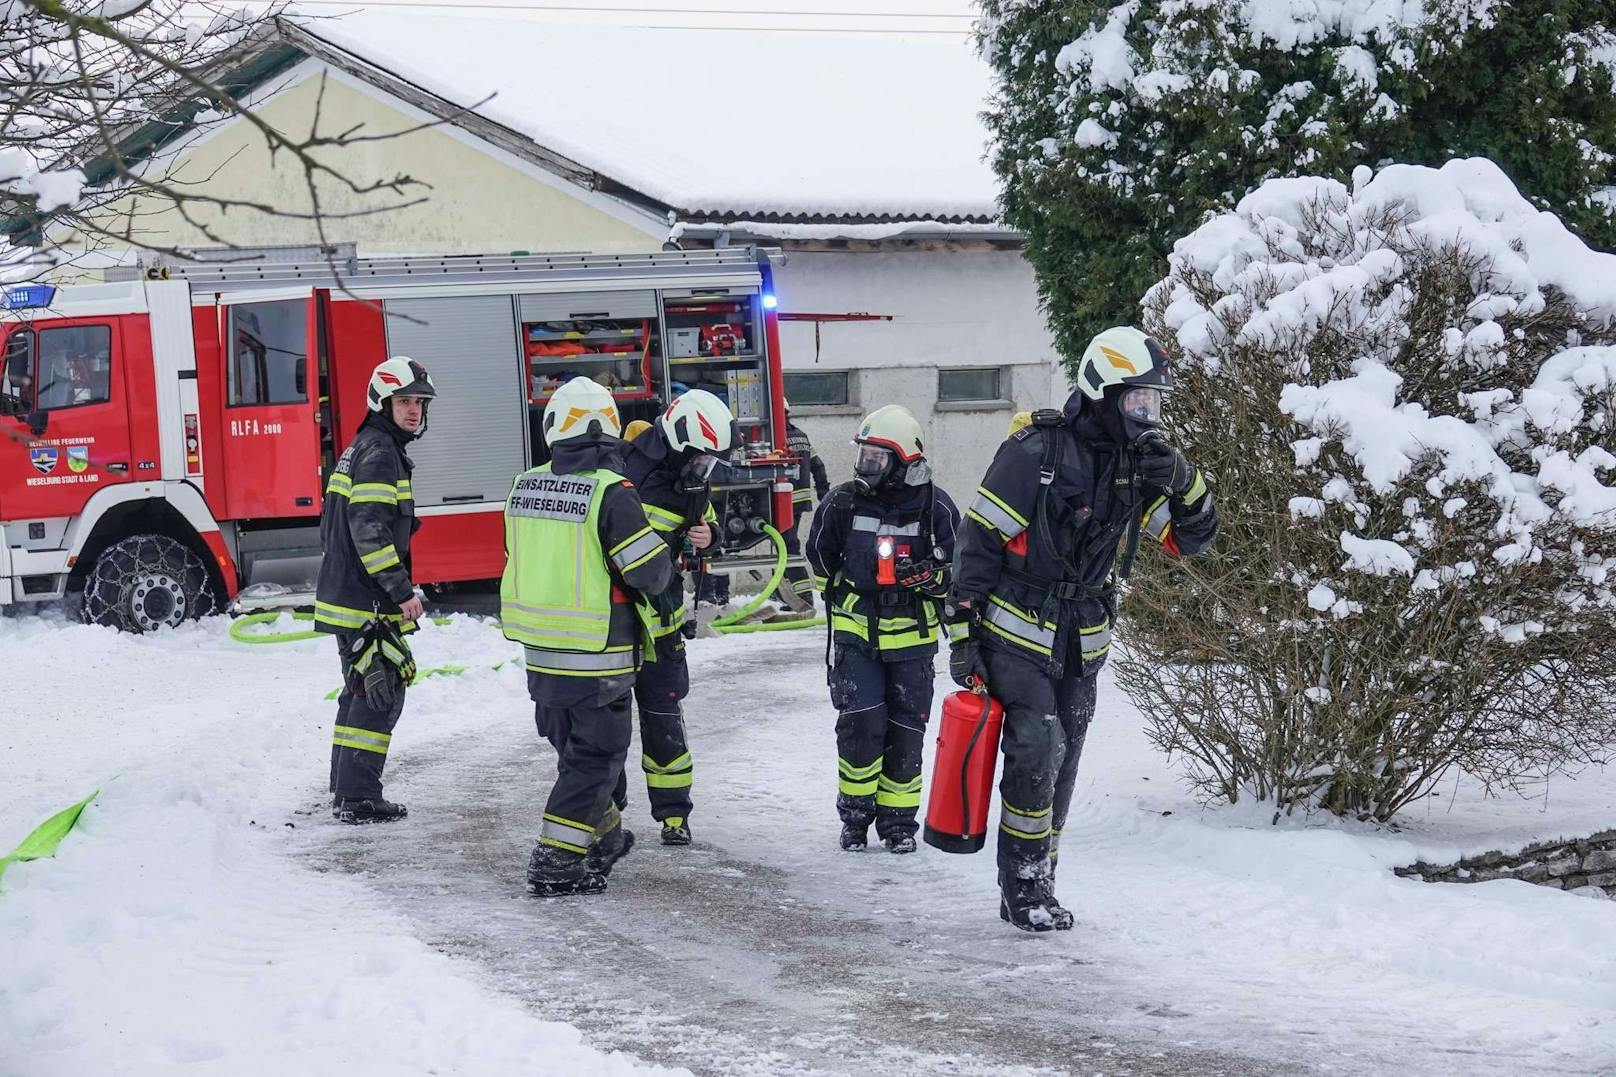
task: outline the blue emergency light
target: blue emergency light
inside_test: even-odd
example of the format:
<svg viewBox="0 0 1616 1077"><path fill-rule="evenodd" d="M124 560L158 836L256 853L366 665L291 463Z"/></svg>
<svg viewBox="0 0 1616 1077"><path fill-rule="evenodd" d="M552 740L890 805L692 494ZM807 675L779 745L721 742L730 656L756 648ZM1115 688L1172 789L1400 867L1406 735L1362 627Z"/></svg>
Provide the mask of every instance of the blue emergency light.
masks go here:
<svg viewBox="0 0 1616 1077"><path fill-rule="evenodd" d="M29 284L5 288L1 295L4 309L11 310L31 309L48 307L54 300L57 289L55 285L41 284Z"/></svg>
<svg viewBox="0 0 1616 1077"><path fill-rule="evenodd" d="M777 299L775 295L768 293L764 293L762 297L762 304L765 309L771 310L777 308Z"/></svg>

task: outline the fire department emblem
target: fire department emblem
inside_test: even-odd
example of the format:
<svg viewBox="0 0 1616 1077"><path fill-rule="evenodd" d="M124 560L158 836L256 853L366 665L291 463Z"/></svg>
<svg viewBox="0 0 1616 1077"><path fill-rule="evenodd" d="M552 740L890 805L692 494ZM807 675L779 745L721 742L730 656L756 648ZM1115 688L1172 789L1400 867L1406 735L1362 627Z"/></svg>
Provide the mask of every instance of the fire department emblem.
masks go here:
<svg viewBox="0 0 1616 1077"><path fill-rule="evenodd" d="M89 451L88 446L71 446L66 449L67 465L72 472L81 473L89 467Z"/></svg>
<svg viewBox="0 0 1616 1077"><path fill-rule="evenodd" d="M30 458L33 465L41 474L49 474L56 466L58 459L58 450L53 447L31 447L30 452Z"/></svg>

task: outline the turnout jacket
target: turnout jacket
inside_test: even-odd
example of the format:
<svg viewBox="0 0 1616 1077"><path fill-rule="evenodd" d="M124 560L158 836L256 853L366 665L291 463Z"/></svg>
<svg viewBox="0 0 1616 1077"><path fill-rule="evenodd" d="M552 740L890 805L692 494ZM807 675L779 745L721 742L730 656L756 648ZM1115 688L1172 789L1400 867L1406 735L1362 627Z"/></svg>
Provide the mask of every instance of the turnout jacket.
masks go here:
<svg viewBox="0 0 1616 1077"><path fill-rule="evenodd" d="M1198 554L1209 546L1215 536L1219 516L1200 471L1184 497L1174 498L1137 478L1134 453L1116 445L1091 415L1081 413L1056 423L1035 422L1002 443L965 516L952 588L954 602L969 599L977 617L950 626L951 638L974 634L986 644L1046 662L1052 675L1058 676L1073 657L1086 664L1103 661L1109 648L1116 609L1113 567L1132 520L1141 521L1141 543L1148 536L1172 556Z"/></svg>
<svg viewBox="0 0 1616 1077"><path fill-rule="evenodd" d="M413 464L403 448L410 437L379 413L371 413L336 464L325 491L321 519L322 560L316 587L315 628L324 632L356 631L378 614L399 621L399 605L412 597L410 542L418 526L411 483Z"/></svg>
<svg viewBox="0 0 1616 1077"><path fill-rule="evenodd" d="M686 619L683 591L683 575L677 570L689 529L702 521L713 525L717 542L718 517L712 505L708 489L689 492L679 489L678 482L685 463L671 449L658 427L654 424L632 441L624 444L622 474L634 485L651 527L663 537L672 555L674 569L671 580L660 593L648 595L657 614L658 624L653 631L656 638L660 639L678 634Z"/></svg>
<svg viewBox="0 0 1616 1077"><path fill-rule="evenodd" d="M627 691L640 665L653 656L644 644L646 628L635 603L665 590L675 571L665 546L656 540L633 484L621 478L623 466L618 445L575 445L564 442L555 447L549 474L556 476L575 475L613 480L601 493L594 521L604 563L584 566L584 573L608 575L611 587L610 615L603 653L622 656L622 661L604 675L597 671L588 676L562 669L567 664L532 647L526 648L530 690L534 698L551 705L572 705L580 700L595 700L615 687ZM519 573L540 573L552 578L575 575L574 549L512 549L507 546L507 558L530 559L530 563L515 563Z"/></svg>
<svg viewBox="0 0 1616 1077"><path fill-rule="evenodd" d="M836 485L815 514L805 551L818 587L825 596L835 642L852 646L890 662L935 655L939 633L941 600L947 590L959 519L958 511L944 490L932 484L881 489L873 496L861 493L853 481ZM932 581L919 590L878 582L878 539L885 535L893 536L895 561L932 562L937 572Z"/></svg>
<svg viewBox="0 0 1616 1077"><path fill-rule="evenodd" d="M823 503L829 491L829 483L825 465L815 451L807 434L799 427L788 420L786 426L786 447L798 455L800 462L793 478L793 504L798 516L812 506L814 494ZM810 495L810 480L814 493Z"/></svg>

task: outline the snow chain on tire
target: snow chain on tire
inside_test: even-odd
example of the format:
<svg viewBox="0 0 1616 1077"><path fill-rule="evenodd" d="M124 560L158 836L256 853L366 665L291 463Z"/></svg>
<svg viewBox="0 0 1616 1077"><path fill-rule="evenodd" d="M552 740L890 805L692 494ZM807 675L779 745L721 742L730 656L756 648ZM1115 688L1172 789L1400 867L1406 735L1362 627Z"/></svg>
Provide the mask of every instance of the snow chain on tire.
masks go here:
<svg viewBox="0 0 1616 1077"><path fill-rule="evenodd" d="M195 552L181 542L164 535L147 534L128 537L103 551L85 580L83 614L85 621L139 633L165 626L171 627L216 612L220 608L206 564Z"/></svg>

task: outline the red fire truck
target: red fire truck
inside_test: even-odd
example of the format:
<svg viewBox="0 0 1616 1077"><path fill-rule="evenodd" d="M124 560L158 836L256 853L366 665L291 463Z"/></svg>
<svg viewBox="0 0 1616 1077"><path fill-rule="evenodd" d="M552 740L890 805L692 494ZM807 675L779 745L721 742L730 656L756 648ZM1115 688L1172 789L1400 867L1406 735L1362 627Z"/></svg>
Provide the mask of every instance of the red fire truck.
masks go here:
<svg viewBox="0 0 1616 1077"><path fill-rule="evenodd" d="M368 373L387 355L407 355L427 365L439 389L426 433L411 449L421 529L414 542L414 578L425 585L498 577L503 567L502 505L514 475L546 458L538 420L551 391L580 373L612 388L625 421L654 418L679 391L699 387L718 393L736 414L744 447L718 486L726 556L757 545L765 524L788 524L793 457L787 452L778 334L767 252L752 248L631 254L352 259L335 275L330 264L188 264L135 280L83 286L20 285L3 291L4 364L0 403L0 604L49 600L82 593L85 618L138 632L221 609L244 589L279 592L281 604L307 603L320 556L318 526L326 475L364 418Z"/></svg>

